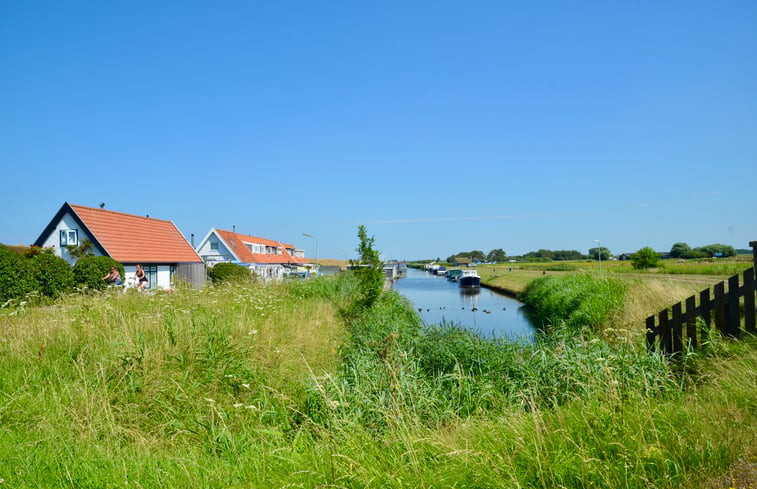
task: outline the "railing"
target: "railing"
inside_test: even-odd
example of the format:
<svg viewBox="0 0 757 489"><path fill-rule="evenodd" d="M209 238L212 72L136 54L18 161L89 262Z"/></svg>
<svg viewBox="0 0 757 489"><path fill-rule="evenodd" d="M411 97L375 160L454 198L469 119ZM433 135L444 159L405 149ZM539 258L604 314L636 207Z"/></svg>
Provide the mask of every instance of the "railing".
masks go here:
<svg viewBox="0 0 757 489"><path fill-rule="evenodd" d="M665 309L654 315L648 317L646 321L646 339L648 348L670 354L681 353L685 347L695 349L700 345L704 335L708 335L714 325L715 329L725 336L736 338L742 337L745 332L753 335L757 333L755 326L755 270L757 266L757 241L751 241L750 245L753 249L753 255L755 266L729 278L726 292L726 281L717 283L714 287L714 297L710 297L710 288L699 292L699 304L696 303L697 296L692 296L672 306L671 310ZM741 328L741 298L743 298L744 328Z"/></svg>

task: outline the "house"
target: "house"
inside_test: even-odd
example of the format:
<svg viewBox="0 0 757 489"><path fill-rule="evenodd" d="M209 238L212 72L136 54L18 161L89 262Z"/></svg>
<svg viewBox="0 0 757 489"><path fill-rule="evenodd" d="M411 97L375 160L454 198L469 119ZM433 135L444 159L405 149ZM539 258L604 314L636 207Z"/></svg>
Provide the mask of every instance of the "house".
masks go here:
<svg viewBox="0 0 757 489"><path fill-rule="evenodd" d="M52 247L56 255L73 264L78 260L71 255L69 247L78 247L91 243L90 253L96 256L109 256L124 266L126 278L135 274L136 264L142 264L148 279L148 287L152 289L168 289L173 287L176 279L198 286L204 285L206 277L205 264L174 224L170 221L122 213L114 211L71 204L66 201L34 243L41 247Z"/></svg>
<svg viewBox="0 0 757 489"><path fill-rule="evenodd" d="M309 260L305 258L302 250L296 249L294 245L282 243L274 240L213 228L208 233L200 242L196 249L202 260L210 266L220 262L227 262L239 264L247 267L256 275L266 278L281 278L292 272L304 271L309 264Z"/></svg>
<svg viewBox="0 0 757 489"><path fill-rule="evenodd" d="M463 257L455 257L453 258L455 266L469 266L467 267L474 266L474 265L469 258Z"/></svg>

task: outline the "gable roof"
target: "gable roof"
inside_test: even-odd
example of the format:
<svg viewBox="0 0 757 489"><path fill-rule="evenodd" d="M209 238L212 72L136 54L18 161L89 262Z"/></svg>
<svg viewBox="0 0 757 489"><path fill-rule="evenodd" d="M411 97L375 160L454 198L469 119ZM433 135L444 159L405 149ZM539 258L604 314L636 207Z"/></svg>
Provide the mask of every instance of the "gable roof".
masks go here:
<svg viewBox="0 0 757 489"><path fill-rule="evenodd" d="M257 263L300 264L308 263L308 259L298 258L289 253L288 248L293 249L295 245L286 244L276 241L254 236L242 234L220 229L214 229L215 233L223 240L231 252L243 263ZM282 252L280 255L276 254L269 254L253 253L245 244L257 244L277 248L281 248Z"/></svg>
<svg viewBox="0 0 757 489"><path fill-rule="evenodd" d="M66 202L40 236L35 243L43 243L63 216L67 213L93 238L93 243L100 251L121 263L186 263L203 262L199 256L171 221L140 216L102 209L70 204Z"/></svg>

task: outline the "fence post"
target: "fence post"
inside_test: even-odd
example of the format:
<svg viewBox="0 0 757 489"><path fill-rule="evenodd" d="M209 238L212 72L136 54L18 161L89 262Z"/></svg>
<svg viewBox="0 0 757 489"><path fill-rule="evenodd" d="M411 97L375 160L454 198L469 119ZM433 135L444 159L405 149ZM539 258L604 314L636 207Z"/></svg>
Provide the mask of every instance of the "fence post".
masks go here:
<svg viewBox="0 0 757 489"><path fill-rule="evenodd" d="M753 334L757 333L757 330L755 324L755 300L754 267L743 271L744 283L744 300L745 322L745 329L747 333Z"/></svg>
<svg viewBox="0 0 757 489"><path fill-rule="evenodd" d="M727 335L738 339L741 335L740 327L739 288L739 275L734 275L728 279L728 298L727 331Z"/></svg>
<svg viewBox="0 0 757 489"><path fill-rule="evenodd" d="M752 241L748 244L753 248L753 256L754 266L756 270L757 268L757 241Z"/></svg>
<svg viewBox="0 0 757 489"><path fill-rule="evenodd" d="M691 349L695 349L698 344L697 338L695 304L696 296L691 296L686 299L686 311L685 315L686 325L686 335L688 340L688 344Z"/></svg>

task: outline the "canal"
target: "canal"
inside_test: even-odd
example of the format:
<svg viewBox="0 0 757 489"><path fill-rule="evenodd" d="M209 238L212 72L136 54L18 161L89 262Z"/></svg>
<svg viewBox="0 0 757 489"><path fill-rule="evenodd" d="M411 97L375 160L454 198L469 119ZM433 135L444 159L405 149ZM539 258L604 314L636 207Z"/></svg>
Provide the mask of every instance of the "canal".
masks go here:
<svg viewBox="0 0 757 489"><path fill-rule="evenodd" d="M476 331L485 337L507 338L513 340L528 340L534 333L534 329L524 311L523 304L515 299L482 287L474 291L461 290L457 283L421 270L410 268L406 278L402 278L394 282L393 289L410 300L426 324L453 323L461 327Z"/></svg>

